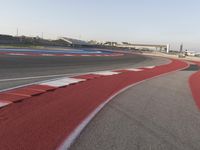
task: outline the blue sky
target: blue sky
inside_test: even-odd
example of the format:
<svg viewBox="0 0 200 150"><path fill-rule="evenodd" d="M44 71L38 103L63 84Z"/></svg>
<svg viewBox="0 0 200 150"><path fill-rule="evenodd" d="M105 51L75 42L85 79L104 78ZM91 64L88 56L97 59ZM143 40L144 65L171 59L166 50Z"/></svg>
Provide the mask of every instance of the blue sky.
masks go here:
<svg viewBox="0 0 200 150"><path fill-rule="evenodd" d="M185 48L193 50L200 50L200 0L0 0L0 34L9 34L16 35L16 29L19 28L19 34L22 35L34 36L41 35L43 31L45 38L55 38L61 36L65 36L87 40L91 39L104 41L108 40L117 41L126 41L136 43L170 43L174 49L178 49L179 45L183 43Z"/></svg>

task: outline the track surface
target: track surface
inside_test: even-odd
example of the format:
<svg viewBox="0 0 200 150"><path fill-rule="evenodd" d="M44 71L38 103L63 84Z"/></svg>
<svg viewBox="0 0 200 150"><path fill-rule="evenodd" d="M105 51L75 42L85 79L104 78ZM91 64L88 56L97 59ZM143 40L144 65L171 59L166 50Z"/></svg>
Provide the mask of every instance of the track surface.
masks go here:
<svg viewBox="0 0 200 150"><path fill-rule="evenodd" d="M0 128L2 129L0 133L0 149L25 149L54 149L58 147L62 142L94 109L104 102L111 96L120 90L130 85L158 75L186 67L188 64L178 61L173 61L172 63L165 65L158 66L153 68L144 68L143 71L127 71L120 73L116 75L107 76L103 76L95 79L85 81L85 82L57 89L54 91L50 92L37 96L28 98L20 103L15 103L8 106L0 110L1 117Z"/></svg>
<svg viewBox="0 0 200 150"><path fill-rule="evenodd" d="M34 82L38 81L42 81L47 79L56 78L50 75L59 75L55 77L66 76L61 74L69 74L68 77L71 74L82 73L101 70L106 70L119 68L147 65L162 64L168 62L166 59L158 59L160 58L155 59L150 57L134 55L128 55L116 57L42 57L36 56L38 57L28 56L12 56L0 55L0 90L3 89ZM46 77L40 77L42 76L48 76ZM17 79L21 77L23 79Z"/></svg>
<svg viewBox="0 0 200 150"><path fill-rule="evenodd" d="M147 149L164 150L199 150L200 146L199 142L200 136L200 113L198 108L199 104L199 96L198 92L200 80L199 73L194 74L197 67L194 66L184 70L175 72L149 80L134 86L116 97L93 119L72 146L71 149L104 150L110 149L113 150L140 149L149 150ZM140 73L123 73L120 75L114 75L114 77L104 77L63 88L38 96L30 98L19 103L15 103L7 107L0 110L0 128L2 129L0 133L0 147L3 149L56 149L66 137L83 118L102 102L121 88L130 84L167 72L176 68L184 68L184 64L175 63L171 66L161 67L150 69ZM1 66L5 74L1 76L1 80L14 78L8 72L15 69L14 77L18 77L37 76L55 74L60 70L59 74L68 73L77 73L128 67L158 65L169 62L166 59L141 56L129 56L106 58L104 57L100 58L86 57L85 58L75 57L67 59L60 57L43 57L1 56L5 61L1 61L8 66ZM24 80L14 81L11 85L24 83ZM9 81L1 81L0 83L3 89L2 83L8 84ZM45 78L35 78L36 82ZM52 59L57 63L50 63ZM32 80L25 80L25 82L32 82ZM16 59L14 64L12 57ZM30 63L22 64L30 60ZM73 71L69 68L75 68ZM44 70L41 74L40 70ZM193 96L195 97L196 103L195 102Z"/></svg>

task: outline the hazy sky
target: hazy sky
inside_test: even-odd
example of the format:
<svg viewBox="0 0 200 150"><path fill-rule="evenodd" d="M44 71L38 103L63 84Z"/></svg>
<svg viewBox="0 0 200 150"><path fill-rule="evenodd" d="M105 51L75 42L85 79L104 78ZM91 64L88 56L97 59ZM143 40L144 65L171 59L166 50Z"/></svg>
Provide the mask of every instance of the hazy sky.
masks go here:
<svg viewBox="0 0 200 150"><path fill-rule="evenodd" d="M200 50L200 0L0 0L0 34L9 34L16 35L17 28L19 28L19 35L41 36L42 32L44 33L44 38L55 38L60 36L64 36L84 39L85 40L89 40L91 39L104 41L108 40L117 41L125 41L137 43L161 43L159 44L171 43L173 48L177 48L183 41L184 47L194 50Z"/></svg>

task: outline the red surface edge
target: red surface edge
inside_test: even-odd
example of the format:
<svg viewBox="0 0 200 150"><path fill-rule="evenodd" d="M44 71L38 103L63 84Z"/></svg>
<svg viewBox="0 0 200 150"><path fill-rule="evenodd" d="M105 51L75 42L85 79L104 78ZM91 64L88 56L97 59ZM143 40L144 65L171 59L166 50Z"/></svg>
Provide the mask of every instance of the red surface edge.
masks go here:
<svg viewBox="0 0 200 150"><path fill-rule="evenodd" d="M101 75L93 74L85 74L87 75L82 75L73 77L73 78L82 79L93 79L97 78L102 77Z"/></svg>
<svg viewBox="0 0 200 150"><path fill-rule="evenodd" d="M17 95L9 93L0 93L0 100L3 101L18 102L30 97L31 96Z"/></svg>
<svg viewBox="0 0 200 150"><path fill-rule="evenodd" d="M25 96L33 96L41 94L45 92L44 90L29 89L28 87L22 87L24 88L20 88L12 90L5 92L8 94L20 95Z"/></svg>
<svg viewBox="0 0 200 150"><path fill-rule="evenodd" d="M45 85L38 85L37 84L33 85L27 86L27 88L36 90L47 91L51 91L56 89L56 87L49 86Z"/></svg>
<svg viewBox="0 0 200 150"><path fill-rule="evenodd" d="M200 110L200 71L199 71L190 76L189 81L189 83L193 97L196 103L196 104Z"/></svg>

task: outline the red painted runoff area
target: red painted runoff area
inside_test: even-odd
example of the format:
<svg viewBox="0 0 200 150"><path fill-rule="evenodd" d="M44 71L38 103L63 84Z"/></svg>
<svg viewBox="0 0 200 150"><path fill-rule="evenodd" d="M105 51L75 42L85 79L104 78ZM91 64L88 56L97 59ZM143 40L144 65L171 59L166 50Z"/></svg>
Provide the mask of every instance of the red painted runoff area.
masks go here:
<svg viewBox="0 0 200 150"><path fill-rule="evenodd" d="M4 108L0 109L0 149L5 150L54 150L59 147L62 143L76 128L88 115L109 98L124 88L138 82L166 73L187 67L187 63L177 60L173 60L170 64L158 66L154 68L150 69L146 69L142 71L137 72L131 71L124 72L119 74L107 76L103 76L83 82L61 88L55 89L57 90L47 92L38 96L31 97L19 103L15 103L8 106Z"/></svg>
<svg viewBox="0 0 200 150"><path fill-rule="evenodd" d="M191 89L192 94L197 106L198 106L199 109L200 107L200 71L197 72L190 76L189 80L189 84ZM200 66L200 62L192 61L194 63L198 65L199 66Z"/></svg>
<svg viewBox="0 0 200 150"><path fill-rule="evenodd" d="M195 101L199 109L200 107L200 71L198 72L197 72L192 75L191 76L189 80L189 82L192 94Z"/></svg>

